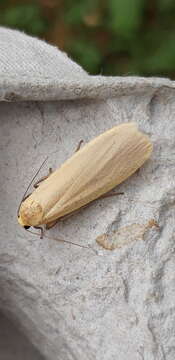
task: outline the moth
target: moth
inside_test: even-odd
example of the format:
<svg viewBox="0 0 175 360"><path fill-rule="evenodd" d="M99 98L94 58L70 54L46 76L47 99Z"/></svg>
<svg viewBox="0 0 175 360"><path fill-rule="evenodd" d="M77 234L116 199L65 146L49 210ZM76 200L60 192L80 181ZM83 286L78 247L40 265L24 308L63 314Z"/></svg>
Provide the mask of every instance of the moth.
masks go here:
<svg viewBox="0 0 175 360"><path fill-rule="evenodd" d="M130 122L121 124L110 129L95 138L85 145L75 153L56 170L52 173L25 199L21 203L18 214L18 221L20 225L27 229L30 227L38 227L45 224L49 229L53 225L60 219L67 215L72 213L108 192L125 180L144 164L145 161L150 157L153 147L147 135L139 131L135 123Z"/></svg>

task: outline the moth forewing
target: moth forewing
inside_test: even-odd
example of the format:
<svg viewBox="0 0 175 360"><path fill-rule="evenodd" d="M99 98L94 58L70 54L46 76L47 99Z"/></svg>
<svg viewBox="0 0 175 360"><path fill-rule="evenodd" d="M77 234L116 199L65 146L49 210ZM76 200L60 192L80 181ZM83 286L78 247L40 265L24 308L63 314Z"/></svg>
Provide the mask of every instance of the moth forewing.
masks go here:
<svg viewBox="0 0 175 360"><path fill-rule="evenodd" d="M80 208L104 194L122 182L135 172L149 158L152 151L152 145L147 135L139 131L135 123L126 123L116 126L95 138L78 151L59 168L40 184L38 188L21 204L18 221L23 226L36 226L49 223Z"/></svg>

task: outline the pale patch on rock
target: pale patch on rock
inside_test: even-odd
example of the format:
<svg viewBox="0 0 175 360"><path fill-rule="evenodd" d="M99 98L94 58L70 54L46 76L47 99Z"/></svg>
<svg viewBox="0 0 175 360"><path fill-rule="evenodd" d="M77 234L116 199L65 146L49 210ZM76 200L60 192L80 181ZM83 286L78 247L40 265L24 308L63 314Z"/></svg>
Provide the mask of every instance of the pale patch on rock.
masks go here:
<svg viewBox="0 0 175 360"><path fill-rule="evenodd" d="M97 243L107 250L114 250L114 249L122 247L131 243L132 242L139 240L143 240L144 236L144 235L150 228L154 227L159 230L159 226L157 223L154 219L152 219L145 224L136 224L138 223L133 224L120 228L119 229L109 233L105 233L101 235L99 235L96 239Z"/></svg>

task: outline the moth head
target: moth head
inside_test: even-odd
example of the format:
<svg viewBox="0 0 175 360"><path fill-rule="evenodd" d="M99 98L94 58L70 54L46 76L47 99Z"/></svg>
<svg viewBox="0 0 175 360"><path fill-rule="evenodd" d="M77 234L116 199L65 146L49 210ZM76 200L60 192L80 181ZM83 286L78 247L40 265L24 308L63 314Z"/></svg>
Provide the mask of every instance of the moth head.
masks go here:
<svg viewBox="0 0 175 360"><path fill-rule="evenodd" d="M31 226L36 226L42 224L43 215L43 211L41 205L36 201L28 197L27 199L23 201L20 207L18 217L18 223L26 229L27 229Z"/></svg>

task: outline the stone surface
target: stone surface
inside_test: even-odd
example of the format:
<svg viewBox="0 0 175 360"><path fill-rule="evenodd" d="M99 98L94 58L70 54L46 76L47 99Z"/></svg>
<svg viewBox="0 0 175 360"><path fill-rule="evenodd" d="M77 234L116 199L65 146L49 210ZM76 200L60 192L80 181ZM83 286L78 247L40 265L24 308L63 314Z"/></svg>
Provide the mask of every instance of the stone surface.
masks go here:
<svg viewBox="0 0 175 360"><path fill-rule="evenodd" d="M8 319L2 314L0 314L0 359L3 360L15 360L13 359L20 360L44 360L44 359L33 347L28 340L24 335L22 331L18 331L20 330Z"/></svg>
<svg viewBox="0 0 175 360"><path fill-rule="evenodd" d="M167 79L117 78L89 77L86 73L85 77L92 85L88 98L72 97L72 86L69 93L69 80L66 86L67 100L59 100L59 92L57 92L57 101L49 101L49 87L45 101L32 101L32 88L28 88L30 102L0 102L1 192L0 214L1 218L0 230L0 308L21 326L25 334L46 358L50 360L96 359L101 360L125 359L146 360L174 360L175 354L174 342L175 338L175 283L174 279L175 261L174 233L175 229L174 211L175 177L175 123L174 119L175 99L174 83ZM42 169L39 177L47 173L49 167L56 168L72 154L81 138L86 142L107 129L117 124L134 120L143 131L149 135L154 145L154 149L151 159L135 174L116 189L125 192L123 196L100 200L49 230L49 235L73 241L83 245L91 245L97 252L46 239L41 239L24 231L17 223L17 209L21 198L30 180L44 159L49 156L47 163ZM105 233L113 233L119 229L136 224L142 226L154 220L159 226L152 226L141 236L112 251L105 250L96 243L96 238ZM88 88L82 74L80 81L87 95ZM111 81L117 95L109 92ZM100 81L101 87L99 92L97 86ZM42 97L39 91L38 100Z"/></svg>

